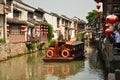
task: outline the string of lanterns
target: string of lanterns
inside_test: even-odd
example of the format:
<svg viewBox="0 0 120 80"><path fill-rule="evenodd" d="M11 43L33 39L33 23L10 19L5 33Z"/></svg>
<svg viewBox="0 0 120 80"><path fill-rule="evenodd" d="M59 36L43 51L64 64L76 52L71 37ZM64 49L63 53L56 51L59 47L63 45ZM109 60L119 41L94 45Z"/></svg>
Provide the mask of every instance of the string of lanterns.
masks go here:
<svg viewBox="0 0 120 80"><path fill-rule="evenodd" d="M112 34L113 33L113 29L114 28L110 27L111 26L117 22L119 21L117 20L119 20L117 16L113 14L111 14L107 16L105 22L106 22L105 27L105 34L108 35Z"/></svg>
<svg viewBox="0 0 120 80"><path fill-rule="evenodd" d="M26 30L27 26L23 25L22 24L20 32L21 31L23 33L24 33L28 30Z"/></svg>
<svg viewBox="0 0 120 80"><path fill-rule="evenodd" d="M112 34L113 33L113 29L109 26L111 26L117 22L119 21L117 20L119 20L117 16L113 14L111 14L107 16L105 20L105 26L104 24L105 30L105 34L108 35ZM99 14L101 13L100 9L101 5L99 3L102 1L100 0L95 0L97 3L96 8L97 6L97 10L96 13Z"/></svg>
<svg viewBox="0 0 120 80"><path fill-rule="evenodd" d="M96 9L97 7L96 13L99 14L102 12L100 10L101 6L99 2L102 0L97 0L96 3L97 1Z"/></svg>
<svg viewBox="0 0 120 80"><path fill-rule="evenodd" d="M36 26L36 31L41 33L44 34L48 34L48 26L46 25L42 25L40 26Z"/></svg>

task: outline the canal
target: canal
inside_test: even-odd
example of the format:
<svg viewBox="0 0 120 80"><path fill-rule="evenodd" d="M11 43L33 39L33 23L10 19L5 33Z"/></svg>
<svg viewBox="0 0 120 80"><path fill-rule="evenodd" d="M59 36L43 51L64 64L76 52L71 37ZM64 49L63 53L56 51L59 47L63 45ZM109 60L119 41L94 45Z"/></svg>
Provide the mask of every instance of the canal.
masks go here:
<svg viewBox="0 0 120 80"><path fill-rule="evenodd" d="M12 58L6 61L0 62L0 80L105 80L104 77L104 72L101 65L102 65L98 56L97 55L97 50L95 48L91 47L87 46L89 47L86 47L87 53L86 51L85 57L86 55L86 59L82 60L73 61L69 62L48 62L46 63L42 61L42 59L44 56L44 50L42 50L36 53L24 55L22 56Z"/></svg>

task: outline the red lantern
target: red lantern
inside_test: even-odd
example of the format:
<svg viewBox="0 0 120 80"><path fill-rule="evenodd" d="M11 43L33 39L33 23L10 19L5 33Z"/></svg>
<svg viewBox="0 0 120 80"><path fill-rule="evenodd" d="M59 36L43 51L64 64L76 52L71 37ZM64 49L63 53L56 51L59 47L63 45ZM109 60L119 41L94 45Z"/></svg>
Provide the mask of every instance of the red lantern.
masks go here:
<svg viewBox="0 0 120 80"><path fill-rule="evenodd" d="M8 12L9 8L8 6L4 6L4 13L7 14L9 13L9 10Z"/></svg>
<svg viewBox="0 0 120 80"><path fill-rule="evenodd" d="M110 24L108 23L105 24L105 29L109 28Z"/></svg>
<svg viewBox="0 0 120 80"><path fill-rule="evenodd" d="M36 29L37 32L40 32L40 29Z"/></svg>
<svg viewBox="0 0 120 80"><path fill-rule="evenodd" d="M99 4L96 5L97 9L100 9L101 5Z"/></svg>
<svg viewBox="0 0 120 80"><path fill-rule="evenodd" d="M45 26L46 30L48 27L49 26Z"/></svg>
<svg viewBox="0 0 120 80"><path fill-rule="evenodd" d="M41 25L40 27L41 29L45 27Z"/></svg>
<svg viewBox="0 0 120 80"><path fill-rule="evenodd" d="M97 4L98 3L102 0L96 0Z"/></svg>
<svg viewBox="0 0 120 80"><path fill-rule="evenodd" d="M8 30L7 28L7 32L10 32L9 28Z"/></svg>
<svg viewBox="0 0 120 80"><path fill-rule="evenodd" d="M26 30L25 29L21 29L21 32L26 32Z"/></svg>
<svg viewBox="0 0 120 80"><path fill-rule="evenodd" d="M25 29L27 26L23 26L23 25L20 27Z"/></svg>
<svg viewBox="0 0 120 80"><path fill-rule="evenodd" d="M8 29L10 25L8 24L6 26Z"/></svg>
<svg viewBox="0 0 120 80"><path fill-rule="evenodd" d="M40 26L36 26L36 28L40 29Z"/></svg>
<svg viewBox="0 0 120 80"><path fill-rule="evenodd" d="M106 22L112 24L116 23L118 21L118 17L115 15L108 15L106 18Z"/></svg>
<svg viewBox="0 0 120 80"><path fill-rule="evenodd" d="M42 34L45 32L41 31Z"/></svg>
<svg viewBox="0 0 120 80"><path fill-rule="evenodd" d="M108 35L112 34L113 33L113 29L109 28L108 27L105 31L105 34Z"/></svg>

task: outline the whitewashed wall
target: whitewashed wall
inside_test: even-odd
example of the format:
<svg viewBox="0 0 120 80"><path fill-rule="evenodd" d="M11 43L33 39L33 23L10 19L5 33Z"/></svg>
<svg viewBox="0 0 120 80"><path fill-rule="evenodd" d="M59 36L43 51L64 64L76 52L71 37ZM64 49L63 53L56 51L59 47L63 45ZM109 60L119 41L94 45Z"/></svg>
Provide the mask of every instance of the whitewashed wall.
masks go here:
<svg viewBox="0 0 120 80"><path fill-rule="evenodd" d="M9 12L7 16L8 18L13 18L13 7L18 10L21 11L21 16L20 17L21 20L27 20L28 11L34 12L35 9L34 8L29 7L19 3L15 1L13 1L12 5L11 5L11 12ZM19 7L16 7L16 6L19 6ZM24 9L21 9L21 8L24 8ZM20 7L20 8L19 8ZM27 10L28 10L28 11Z"/></svg>
<svg viewBox="0 0 120 80"><path fill-rule="evenodd" d="M3 22L3 17L4 16L0 15L0 39L3 38L3 25L4 27Z"/></svg>
<svg viewBox="0 0 120 80"><path fill-rule="evenodd" d="M75 38L75 30L71 30L71 38ZM71 28L75 29L74 28L74 21L72 21L71 26Z"/></svg>
<svg viewBox="0 0 120 80"><path fill-rule="evenodd" d="M57 31L57 17L54 16L49 14L50 13L46 13L44 14L46 21L47 19L47 22L53 26L53 30L54 38L52 39L57 39L58 37L56 29Z"/></svg>

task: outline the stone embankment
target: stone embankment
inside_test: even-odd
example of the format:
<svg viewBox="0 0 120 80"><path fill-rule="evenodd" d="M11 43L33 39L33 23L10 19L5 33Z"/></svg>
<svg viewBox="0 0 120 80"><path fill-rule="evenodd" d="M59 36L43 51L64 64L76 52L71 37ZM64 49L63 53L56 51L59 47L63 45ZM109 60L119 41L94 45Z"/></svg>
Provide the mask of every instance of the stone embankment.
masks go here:
<svg viewBox="0 0 120 80"><path fill-rule="evenodd" d="M0 61L8 59L10 57L16 56L21 54L25 54L27 52L27 48L25 43L8 43L6 44L0 44Z"/></svg>

